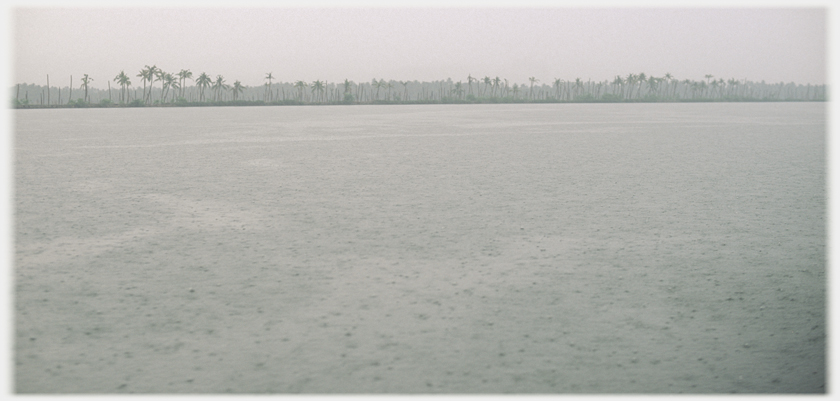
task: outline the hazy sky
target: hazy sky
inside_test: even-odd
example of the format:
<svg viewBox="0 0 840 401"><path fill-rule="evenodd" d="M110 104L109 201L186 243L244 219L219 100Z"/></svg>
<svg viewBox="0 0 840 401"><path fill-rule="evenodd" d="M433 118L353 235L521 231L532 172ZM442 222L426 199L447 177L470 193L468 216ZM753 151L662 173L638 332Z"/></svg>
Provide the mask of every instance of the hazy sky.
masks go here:
<svg viewBox="0 0 840 401"><path fill-rule="evenodd" d="M446 79L466 81L467 75L498 77L523 84L531 76L548 83L555 78L604 80L633 73L661 76L668 72L678 79L703 79L706 74L724 78L823 84L827 82L827 10L823 8L615 8L364 8L184 8L103 8L90 5L84 8L28 7L24 4L12 9L13 83L45 83L49 73L52 85L67 85L71 74L77 87L82 74L90 74L94 86L102 88L123 69L136 87L142 81L134 76L146 65L155 65L170 73L189 68L195 76L203 72L248 85L261 85L269 71L279 81L369 81L374 78L428 81Z"/></svg>

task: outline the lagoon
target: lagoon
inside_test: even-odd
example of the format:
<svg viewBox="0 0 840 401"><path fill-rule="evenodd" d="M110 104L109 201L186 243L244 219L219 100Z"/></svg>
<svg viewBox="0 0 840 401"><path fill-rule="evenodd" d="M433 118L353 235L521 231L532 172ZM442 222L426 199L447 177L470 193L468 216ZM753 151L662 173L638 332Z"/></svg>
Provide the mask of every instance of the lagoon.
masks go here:
<svg viewBox="0 0 840 401"><path fill-rule="evenodd" d="M15 393L824 393L826 377L826 103L560 104L246 107L14 110L14 305Z"/></svg>

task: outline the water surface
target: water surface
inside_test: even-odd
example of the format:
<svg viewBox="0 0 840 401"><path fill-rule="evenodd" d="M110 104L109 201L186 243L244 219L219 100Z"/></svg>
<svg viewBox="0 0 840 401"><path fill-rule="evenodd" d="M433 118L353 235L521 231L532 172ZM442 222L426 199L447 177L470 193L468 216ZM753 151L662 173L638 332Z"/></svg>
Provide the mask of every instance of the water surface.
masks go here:
<svg viewBox="0 0 840 401"><path fill-rule="evenodd" d="M15 391L22 393L287 393L688 393L825 392L825 103L818 103L459 105L15 110Z"/></svg>

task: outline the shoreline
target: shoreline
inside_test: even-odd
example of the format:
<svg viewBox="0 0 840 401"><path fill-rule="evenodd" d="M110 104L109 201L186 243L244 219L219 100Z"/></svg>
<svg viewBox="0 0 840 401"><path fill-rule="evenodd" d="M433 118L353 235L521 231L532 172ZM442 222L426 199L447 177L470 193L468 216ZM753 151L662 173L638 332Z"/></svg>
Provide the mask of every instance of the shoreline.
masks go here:
<svg viewBox="0 0 840 401"><path fill-rule="evenodd" d="M295 101L267 102L261 101L194 102L180 102L148 105L142 104L120 104L106 103L50 105L11 105L11 109L48 109L101 108L168 108L209 107L298 106L349 106L382 105L463 105L490 104L602 104L673 103L787 103L828 102L828 99L768 99L746 98L744 99L686 99L652 100L641 99L625 100L602 100L568 101L547 100L542 101L506 100L502 99L483 101L387 101L365 102L342 102L314 103Z"/></svg>

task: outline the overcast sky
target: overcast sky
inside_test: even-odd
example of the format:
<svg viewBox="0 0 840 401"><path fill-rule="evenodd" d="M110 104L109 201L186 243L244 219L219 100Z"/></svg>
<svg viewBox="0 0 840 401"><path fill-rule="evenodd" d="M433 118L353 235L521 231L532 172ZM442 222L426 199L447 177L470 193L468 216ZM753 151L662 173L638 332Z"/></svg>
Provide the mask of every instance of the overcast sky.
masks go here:
<svg viewBox="0 0 840 401"><path fill-rule="evenodd" d="M467 75L498 77L522 84L531 76L548 83L555 78L603 80L638 72L661 77L667 72L679 79L729 78L821 84L827 82L827 10L823 8L622 8L387 8L370 8L351 2L352 8L220 8L217 2L213 8L105 8L88 5L83 8L27 7L25 2L12 9L13 83L45 83L49 73L52 85L67 85L72 74L75 87L84 73L94 78L93 86L102 88L123 69L136 87L140 82L136 75L146 65L155 65L173 74L185 68L197 74L222 75L229 83L239 79L244 85L261 85L270 71L278 81L369 81L373 79L430 81L449 78L466 82Z"/></svg>

